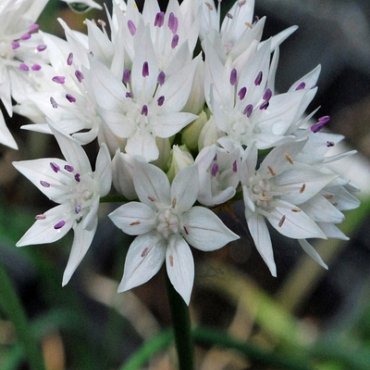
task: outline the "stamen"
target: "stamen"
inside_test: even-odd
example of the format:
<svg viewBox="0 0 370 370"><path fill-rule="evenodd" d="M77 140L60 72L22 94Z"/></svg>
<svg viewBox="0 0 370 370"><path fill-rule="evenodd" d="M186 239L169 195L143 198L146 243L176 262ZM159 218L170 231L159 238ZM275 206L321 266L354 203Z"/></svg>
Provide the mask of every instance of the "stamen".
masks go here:
<svg viewBox="0 0 370 370"><path fill-rule="evenodd" d="M318 120L320 123L325 124L330 120L330 116L324 116L319 118L318 119Z"/></svg>
<svg viewBox="0 0 370 370"><path fill-rule="evenodd" d="M130 92L126 92L126 95L124 95L128 98L132 98L132 93Z"/></svg>
<svg viewBox="0 0 370 370"><path fill-rule="evenodd" d="M336 207L337 205L338 207L338 203L336 202L332 203L332 205Z"/></svg>
<svg viewBox="0 0 370 370"><path fill-rule="evenodd" d="M35 218L37 220L45 220L46 218L47 217L43 214L39 214L41 215L36 215Z"/></svg>
<svg viewBox="0 0 370 370"><path fill-rule="evenodd" d="M291 208L292 212L298 213L296 212L301 212L301 209L297 208L292 208L292 210Z"/></svg>
<svg viewBox="0 0 370 370"><path fill-rule="evenodd" d="M237 162L236 160L233 162L232 169L235 174L237 171Z"/></svg>
<svg viewBox="0 0 370 370"><path fill-rule="evenodd" d="M286 217L287 216L283 215L278 224L279 227L282 227L283 223L284 224Z"/></svg>
<svg viewBox="0 0 370 370"><path fill-rule="evenodd" d="M84 78L84 76L82 72L78 70L76 70L75 73L75 75L78 81L81 83Z"/></svg>
<svg viewBox="0 0 370 370"><path fill-rule="evenodd" d="M72 103L75 102L76 102L76 98L73 96L69 94L66 94L66 97L68 101Z"/></svg>
<svg viewBox="0 0 370 370"><path fill-rule="evenodd" d="M305 190L306 186L305 182L300 189L300 191L298 192L303 193Z"/></svg>
<svg viewBox="0 0 370 370"><path fill-rule="evenodd" d="M54 162L50 162L50 165L52 169L55 173L58 173L60 171L60 167Z"/></svg>
<svg viewBox="0 0 370 370"><path fill-rule="evenodd" d="M273 176L277 175L276 174L270 166L268 166L268 169L271 175Z"/></svg>
<svg viewBox="0 0 370 370"><path fill-rule="evenodd" d="M267 202L271 200L271 197L270 197L266 195L259 198L260 202L261 201Z"/></svg>
<svg viewBox="0 0 370 370"><path fill-rule="evenodd" d="M272 96L272 92L271 89L268 88L265 92L263 96L263 98L265 101L269 101L270 100Z"/></svg>
<svg viewBox="0 0 370 370"><path fill-rule="evenodd" d="M49 183L45 181L41 180L40 183L43 187L49 188L51 186L50 183Z"/></svg>
<svg viewBox="0 0 370 370"><path fill-rule="evenodd" d="M52 78L52 81L57 83L60 84L64 84L65 82L65 77L63 76L56 76Z"/></svg>
<svg viewBox="0 0 370 370"><path fill-rule="evenodd" d="M126 69L123 74L123 82L126 84L130 82L130 78L131 74L130 70Z"/></svg>
<svg viewBox="0 0 370 370"><path fill-rule="evenodd" d="M25 71L29 71L29 67L24 63L21 63L19 67L21 70Z"/></svg>
<svg viewBox="0 0 370 370"><path fill-rule="evenodd" d="M164 12L158 12L155 17L154 26L158 26L159 28L163 26L164 22Z"/></svg>
<svg viewBox="0 0 370 370"><path fill-rule="evenodd" d="M246 0L243 0L239 2L238 5L240 7L241 7L246 4Z"/></svg>
<svg viewBox="0 0 370 370"><path fill-rule="evenodd" d="M68 165L68 164L64 166L64 169L67 171L72 173L74 171L74 167L70 165Z"/></svg>
<svg viewBox="0 0 370 370"><path fill-rule="evenodd" d="M268 108L269 104L269 103L268 101L264 101L260 106L259 109L262 110L266 110Z"/></svg>
<svg viewBox="0 0 370 370"><path fill-rule="evenodd" d="M171 255L169 255L169 258L170 266L173 267L173 256Z"/></svg>
<svg viewBox="0 0 370 370"><path fill-rule="evenodd" d="M246 94L247 90L247 88L245 87L243 87L239 90L238 95L241 101L242 100L243 100Z"/></svg>
<svg viewBox="0 0 370 370"><path fill-rule="evenodd" d="M65 222L66 221L62 220L60 221L56 224L54 225L54 229L58 230L58 229L62 228L65 224Z"/></svg>
<svg viewBox="0 0 370 370"><path fill-rule="evenodd" d="M136 32L136 28L134 24L131 20L128 20L127 24L128 26L129 31L132 36L134 36Z"/></svg>
<svg viewBox="0 0 370 370"><path fill-rule="evenodd" d="M208 2L205 2L205 4L208 8L211 12L213 10L213 6Z"/></svg>
<svg viewBox="0 0 370 370"><path fill-rule="evenodd" d="M177 201L175 196L172 201L172 208L175 208Z"/></svg>
<svg viewBox="0 0 370 370"><path fill-rule="evenodd" d="M34 24L29 27L29 30L30 32L34 32L38 30L39 29L39 25L36 23Z"/></svg>
<svg viewBox="0 0 370 370"><path fill-rule="evenodd" d="M327 141L327 147L333 147L335 145L334 142L330 141Z"/></svg>
<svg viewBox="0 0 370 370"><path fill-rule="evenodd" d="M169 16L168 25L169 29L171 30L173 34L175 34L177 33L178 25L178 19L174 14L172 11Z"/></svg>
<svg viewBox="0 0 370 370"><path fill-rule="evenodd" d="M249 118L251 115L253 111L253 105L249 104L245 107L245 108L243 112L243 114L247 116Z"/></svg>
<svg viewBox="0 0 370 370"><path fill-rule="evenodd" d="M153 196L148 196L148 199L153 202L156 200Z"/></svg>
<svg viewBox="0 0 370 370"><path fill-rule="evenodd" d="M141 257L145 257L148 253L149 252L149 248L147 246L143 251L141 255Z"/></svg>
<svg viewBox="0 0 370 370"><path fill-rule="evenodd" d="M78 173L76 173L74 177L76 182L80 182L80 176L82 176Z"/></svg>
<svg viewBox="0 0 370 370"><path fill-rule="evenodd" d="M302 82L299 84L298 85L295 89L297 92L297 90L301 90L305 88L306 86L305 82Z"/></svg>
<svg viewBox="0 0 370 370"><path fill-rule="evenodd" d="M142 72L142 76L145 77L149 76L149 68L148 63L147 61L143 63Z"/></svg>
<svg viewBox="0 0 370 370"><path fill-rule="evenodd" d="M140 221L138 220L136 221L135 221L131 223L130 222L130 226L135 226L140 224Z"/></svg>
<svg viewBox="0 0 370 370"><path fill-rule="evenodd" d="M260 71L257 76L254 82L255 85L258 86L261 84L263 76L263 73L264 72Z"/></svg>
<svg viewBox="0 0 370 370"><path fill-rule="evenodd" d="M52 105L53 108L58 108L58 104L57 103L53 97L50 97L50 101Z"/></svg>
<svg viewBox="0 0 370 370"><path fill-rule="evenodd" d="M73 54L72 52L70 53L69 54L67 58L67 65L70 66L72 65L73 61Z"/></svg>
<svg viewBox="0 0 370 370"><path fill-rule="evenodd" d="M186 227L187 226L183 226L183 228L186 234L188 235L189 233Z"/></svg>
<svg viewBox="0 0 370 370"><path fill-rule="evenodd" d="M171 44L171 48L174 49L178 44L179 38L178 34L175 34L173 37Z"/></svg>
<svg viewBox="0 0 370 370"><path fill-rule="evenodd" d="M77 205L75 208L75 212L76 214L80 213L82 209L81 205Z"/></svg>
<svg viewBox="0 0 370 370"><path fill-rule="evenodd" d="M40 52L44 51L47 47L47 45L41 44L42 45L38 45L36 49L37 49L38 52Z"/></svg>
<svg viewBox="0 0 370 370"><path fill-rule="evenodd" d="M165 73L162 71L161 71L158 76L157 81L159 84L160 85L162 86L164 84L165 80Z"/></svg>
<svg viewBox="0 0 370 370"><path fill-rule="evenodd" d="M148 114L148 107L147 105L143 105L141 112L142 115L147 116Z"/></svg>
<svg viewBox="0 0 370 370"><path fill-rule="evenodd" d="M226 16L227 18L232 19L233 19L233 17L231 13L227 13Z"/></svg>
<svg viewBox="0 0 370 370"><path fill-rule="evenodd" d="M293 164L294 163L292 158L287 154L285 154L285 157L289 163Z"/></svg>
<svg viewBox="0 0 370 370"><path fill-rule="evenodd" d="M157 100L158 106L162 106L165 100L165 97L164 96L160 96Z"/></svg>
<svg viewBox="0 0 370 370"><path fill-rule="evenodd" d="M237 80L237 70L235 68L231 71L230 76L230 83L232 86L236 84Z"/></svg>
<svg viewBox="0 0 370 370"><path fill-rule="evenodd" d="M11 46L12 44L12 49L14 50L20 47L20 43L17 41L12 41Z"/></svg>
<svg viewBox="0 0 370 370"><path fill-rule="evenodd" d="M217 174L219 169L219 167L217 163L214 163L211 170L211 174L214 178Z"/></svg>
<svg viewBox="0 0 370 370"><path fill-rule="evenodd" d="M31 38L31 34L30 33L26 33L19 38L22 40L27 40Z"/></svg>
<svg viewBox="0 0 370 370"><path fill-rule="evenodd" d="M32 70L35 71L39 71L41 68L42 67L38 64L33 64L31 67Z"/></svg>

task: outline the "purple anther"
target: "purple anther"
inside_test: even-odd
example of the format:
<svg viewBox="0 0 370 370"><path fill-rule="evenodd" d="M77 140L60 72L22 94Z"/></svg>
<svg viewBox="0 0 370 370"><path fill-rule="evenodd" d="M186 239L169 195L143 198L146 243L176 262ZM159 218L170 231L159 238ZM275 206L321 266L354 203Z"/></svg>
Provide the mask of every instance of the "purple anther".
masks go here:
<svg viewBox="0 0 370 370"><path fill-rule="evenodd" d="M158 106L162 106L165 100L165 97L164 96L160 96L157 100Z"/></svg>
<svg viewBox="0 0 370 370"><path fill-rule="evenodd" d="M63 220L60 221L56 224L54 225L54 229L58 230L58 229L62 228L65 224L66 222Z"/></svg>
<svg viewBox="0 0 370 370"><path fill-rule="evenodd" d="M319 118L318 117L318 121L323 124L325 124L330 120L330 116L323 116Z"/></svg>
<svg viewBox="0 0 370 370"><path fill-rule="evenodd" d="M211 174L214 178L217 174L218 173L219 167L217 163L215 163L212 165Z"/></svg>
<svg viewBox="0 0 370 370"><path fill-rule="evenodd" d="M158 26L159 28L163 26L164 22L164 14L165 16L164 12L158 12L155 17L154 26Z"/></svg>
<svg viewBox="0 0 370 370"><path fill-rule="evenodd" d="M125 69L127 70L124 70L123 77L123 82L126 84L130 82L130 79L131 73L129 69Z"/></svg>
<svg viewBox="0 0 370 370"><path fill-rule="evenodd" d="M38 30L39 29L39 25L36 23L32 25L29 27L29 32L34 32Z"/></svg>
<svg viewBox="0 0 370 370"><path fill-rule="evenodd" d="M171 44L171 48L174 49L178 44L179 38L178 34L175 34L172 39Z"/></svg>
<svg viewBox="0 0 370 370"><path fill-rule="evenodd" d="M130 92L126 92L126 96L125 94L126 98L132 98L132 93Z"/></svg>
<svg viewBox="0 0 370 370"><path fill-rule="evenodd" d="M233 19L233 17L231 13L227 13L226 16L227 18L232 19Z"/></svg>
<svg viewBox="0 0 370 370"><path fill-rule="evenodd" d="M76 102L76 98L70 94L66 94L66 97L68 101L72 103Z"/></svg>
<svg viewBox="0 0 370 370"><path fill-rule="evenodd" d="M254 24L259 23L257 22L261 19L256 15L255 15L253 23Z"/></svg>
<svg viewBox="0 0 370 370"><path fill-rule="evenodd" d="M50 97L50 101L53 108L58 108L58 104L57 103L53 97Z"/></svg>
<svg viewBox="0 0 370 370"><path fill-rule="evenodd" d="M149 76L149 68L148 63L146 60L143 64L142 71L142 76L145 77Z"/></svg>
<svg viewBox="0 0 370 370"><path fill-rule="evenodd" d="M80 182L80 176L82 176L78 173L76 173L74 177L76 182Z"/></svg>
<svg viewBox="0 0 370 370"><path fill-rule="evenodd" d="M245 87L243 87L239 90L238 95L241 101L242 100L243 100L246 94L247 90L247 88Z"/></svg>
<svg viewBox="0 0 370 370"><path fill-rule="evenodd" d="M64 169L69 172L72 173L74 171L74 167L70 165L68 165L68 164L64 166Z"/></svg>
<svg viewBox="0 0 370 370"><path fill-rule="evenodd" d="M147 116L148 114L148 107L147 105L143 105L141 112L142 115Z"/></svg>
<svg viewBox="0 0 370 370"><path fill-rule="evenodd" d="M128 20L127 24L129 31L132 36L134 36L136 32L136 28L134 24L131 20Z"/></svg>
<svg viewBox="0 0 370 370"><path fill-rule="evenodd" d="M168 26L174 35L175 34L177 33L178 23L178 19L174 14L172 11L169 16L168 25Z"/></svg>
<svg viewBox="0 0 370 370"><path fill-rule="evenodd" d="M237 71L234 67L234 70L233 68L230 74L230 83L231 85L235 85L237 81Z"/></svg>
<svg viewBox="0 0 370 370"><path fill-rule="evenodd" d="M81 83L84 78L84 76L82 72L78 70L76 70L75 73L75 75L78 81Z"/></svg>
<svg viewBox="0 0 370 370"><path fill-rule="evenodd" d="M26 33L24 34L19 38L22 40L27 40L31 38L31 34L30 33Z"/></svg>
<svg viewBox="0 0 370 370"><path fill-rule="evenodd" d="M311 126L311 130L313 133L317 133L318 132L324 127L324 123L319 122Z"/></svg>
<svg viewBox="0 0 370 370"><path fill-rule="evenodd" d="M269 101L265 101L260 105L259 109L261 110L265 110L267 109L269 105Z"/></svg>
<svg viewBox="0 0 370 370"><path fill-rule="evenodd" d="M264 72L260 71L257 76L254 82L255 85L258 86L261 84L263 76L263 73Z"/></svg>
<svg viewBox="0 0 370 370"><path fill-rule="evenodd" d="M233 162L232 169L235 174L237 171L237 162L236 160Z"/></svg>
<svg viewBox="0 0 370 370"><path fill-rule="evenodd" d="M19 67L21 70L25 71L29 71L29 67L24 63L21 63Z"/></svg>
<svg viewBox="0 0 370 370"><path fill-rule="evenodd" d="M306 87L306 83L304 82L300 82L302 83L299 83L297 87L295 88L296 92L297 90L301 90L305 88Z"/></svg>
<svg viewBox="0 0 370 370"><path fill-rule="evenodd" d="M69 54L67 58L67 65L70 66L72 65L73 61L73 54L72 52L70 53Z"/></svg>
<svg viewBox="0 0 370 370"><path fill-rule="evenodd" d="M75 208L75 212L76 214L80 213L82 209L81 205L77 205Z"/></svg>
<svg viewBox="0 0 370 370"><path fill-rule="evenodd" d="M38 64L33 64L31 67L32 70L35 71L39 71L41 68L42 67Z"/></svg>
<svg viewBox="0 0 370 370"><path fill-rule="evenodd" d="M42 45L38 45L36 49L37 49L37 51L41 52L45 50L47 47L47 45L41 44Z"/></svg>
<svg viewBox="0 0 370 370"><path fill-rule="evenodd" d="M63 76L54 76L52 79L52 81L57 83L60 84L64 84L65 82L65 77Z"/></svg>
<svg viewBox="0 0 370 370"><path fill-rule="evenodd" d="M37 220L45 220L46 219L46 215L42 214L38 215L36 215L35 218Z"/></svg>
<svg viewBox="0 0 370 370"><path fill-rule="evenodd" d="M41 180L40 183L43 187L49 188L51 186L50 183L49 183L45 181Z"/></svg>
<svg viewBox="0 0 370 370"><path fill-rule="evenodd" d="M184 230L187 235L189 234L188 230L186 226L183 226Z"/></svg>
<svg viewBox="0 0 370 370"><path fill-rule="evenodd" d="M157 82L160 83L158 84L162 86L163 85L165 81L165 77L166 77L164 72L162 70L158 75Z"/></svg>
<svg viewBox="0 0 370 370"><path fill-rule="evenodd" d="M238 6L241 7L246 4L246 0L241 0L243 1L239 1Z"/></svg>
<svg viewBox="0 0 370 370"><path fill-rule="evenodd" d="M272 93L271 89L268 88L265 92L263 96L263 99L268 102L271 98L272 97Z"/></svg>
<svg viewBox="0 0 370 370"><path fill-rule="evenodd" d="M14 50L20 47L20 43L17 41L12 41L11 43L13 51Z"/></svg>
<svg viewBox="0 0 370 370"><path fill-rule="evenodd" d="M247 116L249 118L251 115L253 111L253 106L252 104L248 104L245 108L243 112L243 114Z"/></svg>
<svg viewBox="0 0 370 370"><path fill-rule="evenodd" d="M327 147L333 147L335 145L334 142L330 141L327 141Z"/></svg>
<svg viewBox="0 0 370 370"><path fill-rule="evenodd" d="M58 173L60 171L60 167L54 162L50 162L50 165L52 169L55 173Z"/></svg>
<svg viewBox="0 0 370 370"><path fill-rule="evenodd" d="M213 161L217 161L217 155L216 153L213 159Z"/></svg>

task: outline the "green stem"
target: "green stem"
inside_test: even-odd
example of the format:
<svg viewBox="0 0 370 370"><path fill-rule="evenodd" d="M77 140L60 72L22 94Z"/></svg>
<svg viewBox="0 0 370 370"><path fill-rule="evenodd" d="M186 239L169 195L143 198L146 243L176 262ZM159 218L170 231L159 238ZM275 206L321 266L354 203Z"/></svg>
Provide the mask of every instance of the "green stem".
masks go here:
<svg viewBox="0 0 370 370"><path fill-rule="evenodd" d="M17 295L14 287L3 265L0 260L0 280L1 284L0 297L0 305L4 312L12 323L17 334L17 338L23 347L30 365L33 370L45 370L45 368L41 352L33 331L28 323L26 315L22 305Z"/></svg>
<svg viewBox="0 0 370 370"><path fill-rule="evenodd" d="M194 370L194 347L191 333L190 316L188 307L182 298L175 289L167 276L166 279L167 292L169 301L174 332L175 342L179 363L179 370Z"/></svg>

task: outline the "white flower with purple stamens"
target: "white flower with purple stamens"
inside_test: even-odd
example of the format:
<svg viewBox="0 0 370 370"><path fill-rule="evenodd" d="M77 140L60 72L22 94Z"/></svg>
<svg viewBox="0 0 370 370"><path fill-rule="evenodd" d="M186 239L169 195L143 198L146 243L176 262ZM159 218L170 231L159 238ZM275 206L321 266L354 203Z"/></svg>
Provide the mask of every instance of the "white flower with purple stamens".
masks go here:
<svg viewBox="0 0 370 370"><path fill-rule="evenodd" d="M189 304L194 278L194 263L189 245L206 252L218 249L232 241L238 239L237 235L230 231L211 210L201 207L192 207L196 200L199 186L196 166L187 167L177 174L171 186L165 173L155 166L136 160L133 177L136 192L141 202L132 202L125 204L109 215L116 226L129 235L138 235L130 246L126 259L123 278L119 287L119 292L125 291L147 282L157 273L165 260L169 278L174 287L188 305Z"/></svg>
<svg viewBox="0 0 370 370"><path fill-rule="evenodd" d="M36 221L33 225L18 242L17 246L51 243L60 239L72 228L74 232L74 239L68 263L63 278L62 285L66 285L89 248L95 233L98 221L97 213L99 206L100 197L107 195L111 187L112 176L110 155L105 144L101 146L96 162L95 171L93 172L87 155L80 145L71 137L59 131L54 127L50 127L66 160L56 159L41 159L13 162L13 165L41 191L53 201L60 204L41 215L36 216Z"/></svg>
<svg viewBox="0 0 370 370"><path fill-rule="evenodd" d="M245 151L240 173L245 207L245 215L248 227L257 249L269 268L273 276L276 276L276 269L269 232L266 224L266 220L281 234L291 238L300 240L305 251L324 267L325 265L311 246L303 239L310 238L327 238L326 234L322 231L316 221L317 213L312 213L318 203L317 196L324 188L334 183L338 176L332 173L327 173L303 163L298 163L295 159L307 141L286 143L275 148L265 158L257 170L255 169L257 164L257 150L255 146L251 146ZM328 205L321 209L321 216L335 222L341 221L341 216Z"/></svg>

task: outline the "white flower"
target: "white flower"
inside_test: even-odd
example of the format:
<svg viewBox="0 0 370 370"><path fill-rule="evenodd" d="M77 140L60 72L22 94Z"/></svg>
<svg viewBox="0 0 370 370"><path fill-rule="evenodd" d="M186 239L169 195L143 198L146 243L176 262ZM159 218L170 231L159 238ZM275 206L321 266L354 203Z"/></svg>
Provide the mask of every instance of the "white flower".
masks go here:
<svg viewBox="0 0 370 370"><path fill-rule="evenodd" d="M105 145L101 146L96 162L95 172L92 171L88 157L80 145L71 137L59 131L54 127L50 127L66 160L53 158L49 159L41 159L13 162L14 166L24 175L41 191L53 201L61 204L40 215L36 216L36 221L20 240L17 246L51 243L60 239L73 227L74 233L74 239L68 263L63 278L63 286L67 284L72 275L89 248L95 233L98 221L97 213L100 197L107 195L111 186L111 165L109 153Z"/></svg>
<svg viewBox="0 0 370 370"><path fill-rule="evenodd" d="M198 198L199 202L207 206L213 206L221 204L231 199L235 195L237 187L239 183L239 177L238 168L240 164L239 157L239 152L235 150L231 153L214 145L202 149L196 158L195 162L198 166L200 188Z"/></svg>
<svg viewBox="0 0 370 370"><path fill-rule="evenodd" d="M91 9L91 8L102 9L101 5L100 5L92 0L60 0L66 2L70 7L73 10L77 12L81 12L82 13L87 11Z"/></svg>
<svg viewBox="0 0 370 370"><path fill-rule="evenodd" d="M253 146L247 148L242 164L241 177L245 208L245 215L250 232L257 249L268 266L273 276L276 276L276 268L273 256L272 246L265 219L280 233L288 237L301 240L308 238L328 238L315 221L317 212L313 213L314 208L318 206L316 195L323 189L334 181L338 176L332 173L328 174L306 164L296 162L295 158L305 144L305 140L300 142L283 144L272 150L262 162L258 170L255 170L257 162L257 149ZM320 221L326 219L341 222L341 216L329 204L321 209ZM307 242L302 242L307 253L312 256L316 253ZM326 266L316 255L316 259L322 266Z"/></svg>
<svg viewBox="0 0 370 370"><path fill-rule="evenodd" d="M198 249L205 251L216 250L239 237L229 230L213 212L203 207L192 207L196 200L198 192L197 170L196 166L187 167L178 173L171 186L166 175L158 167L136 160L133 178L136 191L141 202L132 202L125 204L109 215L115 225L130 235L138 235L129 248L125 264L124 275L119 287L120 292L133 288L146 282L158 272L164 261L166 261L166 267L169 278L174 287L188 305L189 303L194 277L194 264L189 244Z"/></svg>

